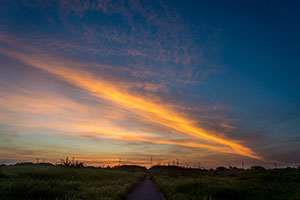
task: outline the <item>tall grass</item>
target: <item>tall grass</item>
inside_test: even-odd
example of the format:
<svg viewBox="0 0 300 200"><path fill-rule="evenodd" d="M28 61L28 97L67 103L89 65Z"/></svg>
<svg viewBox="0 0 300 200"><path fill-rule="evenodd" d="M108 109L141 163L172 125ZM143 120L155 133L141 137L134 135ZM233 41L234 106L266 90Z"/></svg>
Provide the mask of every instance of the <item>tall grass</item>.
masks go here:
<svg viewBox="0 0 300 200"><path fill-rule="evenodd" d="M58 166L27 165L23 166L0 166L0 199L6 200L21 199L73 199L95 199L116 200L125 198L128 192L142 181L145 175L145 172L130 172L119 169L84 168L77 168Z"/></svg>
<svg viewBox="0 0 300 200"><path fill-rule="evenodd" d="M155 182L168 200L191 200L195 199L200 200L300 200L300 181L298 169L258 170L223 171L222 172L216 171L206 171L182 169L170 169L166 168L164 169L152 169L151 173Z"/></svg>

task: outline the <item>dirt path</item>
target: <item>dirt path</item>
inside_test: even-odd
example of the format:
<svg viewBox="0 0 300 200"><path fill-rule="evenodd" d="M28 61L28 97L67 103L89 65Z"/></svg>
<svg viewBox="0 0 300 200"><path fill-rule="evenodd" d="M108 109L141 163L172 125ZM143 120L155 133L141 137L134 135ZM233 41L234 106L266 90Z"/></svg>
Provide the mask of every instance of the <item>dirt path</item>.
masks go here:
<svg viewBox="0 0 300 200"><path fill-rule="evenodd" d="M126 199L127 200L165 200L162 193L160 192L154 184L152 180L148 177L146 177L144 181L137 187L131 191Z"/></svg>

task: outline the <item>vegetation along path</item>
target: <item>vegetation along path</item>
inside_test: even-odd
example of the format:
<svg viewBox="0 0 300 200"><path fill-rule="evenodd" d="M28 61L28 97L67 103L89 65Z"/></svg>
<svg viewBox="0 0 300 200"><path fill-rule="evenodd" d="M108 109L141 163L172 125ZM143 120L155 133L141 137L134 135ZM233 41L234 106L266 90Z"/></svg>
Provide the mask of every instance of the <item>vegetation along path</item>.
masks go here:
<svg viewBox="0 0 300 200"><path fill-rule="evenodd" d="M147 176L141 184L132 191L131 191L126 199L127 200L142 200L140 199L147 200L163 200L165 199L163 195L157 188L154 184L152 180Z"/></svg>

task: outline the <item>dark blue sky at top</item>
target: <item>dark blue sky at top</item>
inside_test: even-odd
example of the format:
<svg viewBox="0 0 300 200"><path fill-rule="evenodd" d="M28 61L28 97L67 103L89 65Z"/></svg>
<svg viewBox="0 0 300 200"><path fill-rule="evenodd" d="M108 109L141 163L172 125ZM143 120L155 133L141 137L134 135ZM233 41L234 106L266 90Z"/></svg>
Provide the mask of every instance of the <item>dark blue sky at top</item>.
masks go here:
<svg viewBox="0 0 300 200"><path fill-rule="evenodd" d="M177 10L192 24L197 25L205 24L218 30L218 37L216 41L221 48L220 55L220 63L224 68L225 72L211 77L202 85L196 87L192 92L209 94L214 100L223 102L234 107L241 117L248 118L249 127L260 123L256 121L275 120L278 118L284 118L284 115L292 115L297 119L291 119L281 120L285 123L293 123L293 127L298 125L300 114L300 95L299 91L300 85L299 77L300 71L300 25L299 21L300 17L300 2L292 1L283 2L279 1L228 1L224 2L218 1L197 1L188 3L175 2L170 2L177 6ZM295 128L292 134L299 134L299 128ZM280 134L287 135L286 131Z"/></svg>
<svg viewBox="0 0 300 200"><path fill-rule="evenodd" d="M300 1L218 1L214 0L202 1L169 1L162 1L164 6L173 11L168 15L163 15L162 7L159 3L150 1L142 1L142 5L146 5L148 15L144 15L130 7L127 3L115 3L109 7L109 13L103 13L96 10L87 11L74 4L72 12L59 6L57 2L37 3L31 0L25 3L5 1L0 4L0 33L18 38L17 42L30 46L45 54L58 55L80 61L90 61L101 64L116 66L115 72L108 69L89 68L92 72L105 74L108 79L123 80L129 82L147 82L165 86L171 92L167 95L162 91L158 91L157 95L174 103L179 102L193 106L200 104L209 105L220 104L227 108L226 113L232 120L232 124L238 128L228 132L228 137L256 141L258 144L251 144L258 152L264 152L264 146L274 147L273 152L277 152L277 158L282 158L288 155L290 144L294 156L300 149L300 91ZM6 42L0 41L1 47L9 46L14 49L19 48ZM5 81L9 76L2 74L0 78ZM131 70L121 71L121 67L127 67ZM123 4L126 8L126 13L122 8ZM269 150L266 154L273 154ZM150 17L155 14L154 20ZM128 71L137 72L128 74Z"/></svg>

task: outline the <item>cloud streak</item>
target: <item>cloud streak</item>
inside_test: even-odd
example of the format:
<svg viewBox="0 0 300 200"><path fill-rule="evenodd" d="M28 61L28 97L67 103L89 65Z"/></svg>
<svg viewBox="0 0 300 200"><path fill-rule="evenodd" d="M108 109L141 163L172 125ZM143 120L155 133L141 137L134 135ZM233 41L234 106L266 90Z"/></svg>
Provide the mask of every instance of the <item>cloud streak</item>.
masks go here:
<svg viewBox="0 0 300 200"><path fill-rule="evenodd" d="M197 148L203 148L225 153L231 153L245 156L257 159L262 159L262 157L258 155L250 149L235 141L223 138L212 134L207 131L195 126L193 121L187 117L185 117L183 113L178 113L174 110L168 109L167 103L152 100L146 97L130 94L126 86L121 86L108 81L81 68L80 64L71 61L58 59L40 55L28 55L23 53L1 49L1 53L14 58L26 64L42 70L51 74L79 88L96 97L110 101L117 105L136 113L152 123L161 125L177 131L182 134L188 135L198 139L196 140L205 144L191 143L178 143L171 142L174 144L187 146ZM153 140L141 138L137 136L129 136L127 137L137 141L145 141L166 144L170 143L169 141L161 140Z"/></svg>

